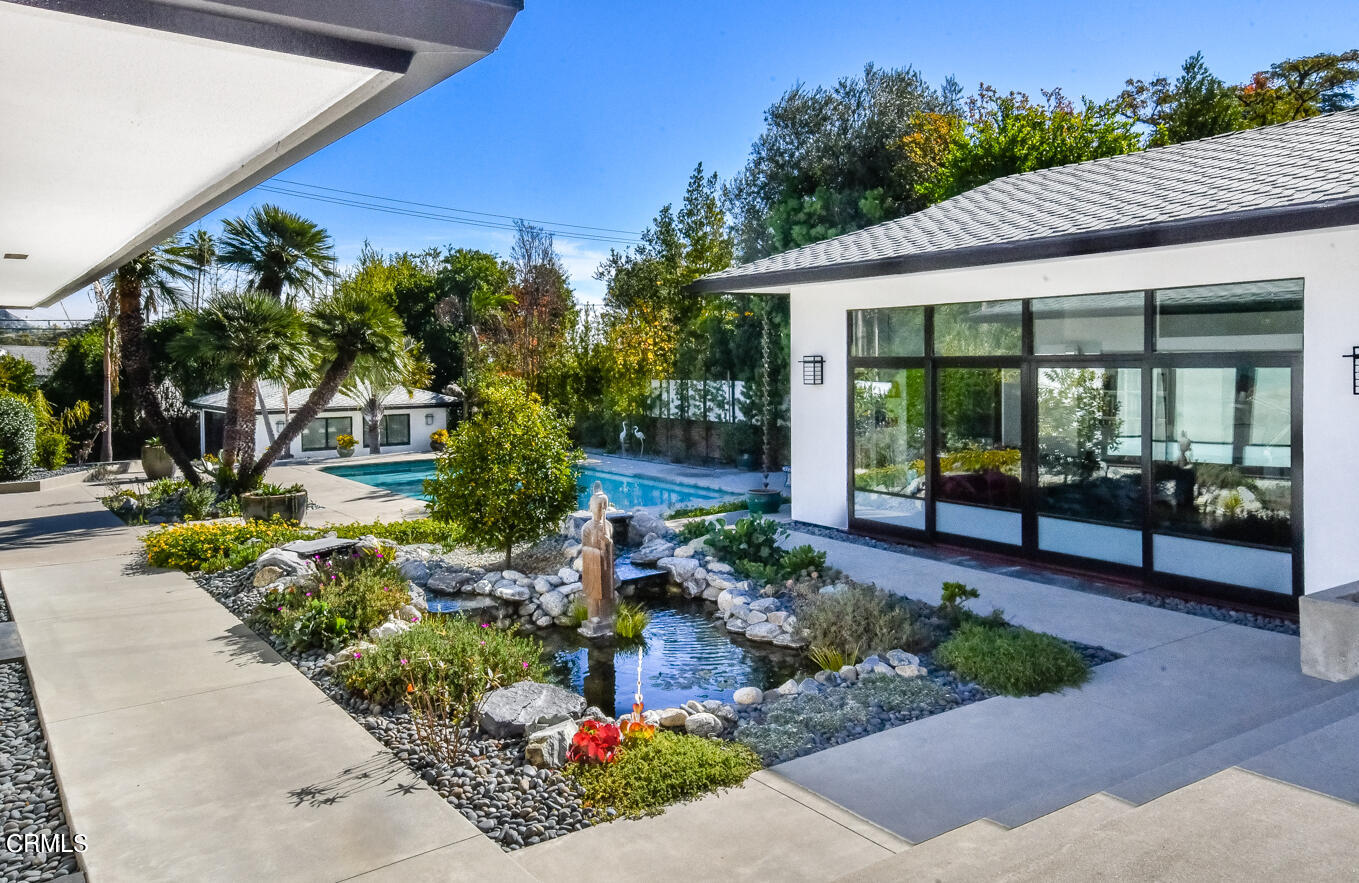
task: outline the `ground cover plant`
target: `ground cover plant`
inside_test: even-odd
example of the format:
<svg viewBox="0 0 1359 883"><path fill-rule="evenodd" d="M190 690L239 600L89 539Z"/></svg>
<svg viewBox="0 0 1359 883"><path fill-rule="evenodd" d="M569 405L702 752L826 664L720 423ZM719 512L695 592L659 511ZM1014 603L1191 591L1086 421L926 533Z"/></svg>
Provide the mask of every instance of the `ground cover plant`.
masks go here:
<svg viewBox="0 0 1359 883"><path fill-rule="evenodd" d="M501 687L523 680L544 680L547 673L542 661L542 644L536 638L519 634L513 629L501 629L463 617L430 616L406 631L380 642L344 668L343 679L346 686L358 695L384 705L406 697L408 693L434 688L441 675L427 663L443 662L447 665L489 675ZM461 701L467 691L465 686L452 687L458 694L454 701ZM454 683L463 684L459 677Z"/></svg>
<svg viewBox="0 0 1359 883"><path fill-rule="evenodd" d="M1013 696L1029 696L1082 685L1089 678L1089 665L1071 645L1051 635L1013 626L997 625L978 621L965 623L935 651L935 660L991 691Z"/></svg>
<svg viewBox="0 0 1359 883"><path fill-rule="evenodd" d="M666 519L679 519L698 518L746 510L748 506L746 501L741 499L735 499L708 505L676 508L667 515Z"/></svg>
<svg viewBox="0 0 1359 883"><path fill-rule="evenodd" d="M812 647L824 654L834 654L852 664L874 653L885 653L894 648L918 653L932 646L932 632L906 599L869 584L846 583L837 590L803 594L795 604L800 623L808 630Z"/></svg>
<svg viewBox="0 0 1359 883"><path fill-rule="evenodd" d="M782 547L779 542L788 536L775 520L752 515L739 520L728 528L717 522L706 522L707 546L745 576L767 583L779 583L822 572L825 568L826 556L809 545L798 546L790 550Z"/></svg>
<svg viewBox="0 0 1359 883"><path fill-rule="evenodd" d="M628 740L617 750L613 761L600 763L579 762L568 764L567 772L585 787L587 805L600 810L614 810L618 815L634 817L658 813L671 803L693 799L722 788L737 786L762 766L756 754L745 746L711 739L661 731L646 739Z"/></svg>
<svg viewBox="0 0 1359 883"><path fill-rule="evenodd" d="M414 519L405 521L332 524L317 528L297 526L281 521L233 521L203 522L167 525L141 537L150 566L179 569L188 572L203 570L210 571L240 567L253 562L265 549L299 539L309 539L331 532L342 538L356 539L365 536L374 536L399 544L432 543L449 547L457 543L460 533L450 525L428 519Z"/></svg>

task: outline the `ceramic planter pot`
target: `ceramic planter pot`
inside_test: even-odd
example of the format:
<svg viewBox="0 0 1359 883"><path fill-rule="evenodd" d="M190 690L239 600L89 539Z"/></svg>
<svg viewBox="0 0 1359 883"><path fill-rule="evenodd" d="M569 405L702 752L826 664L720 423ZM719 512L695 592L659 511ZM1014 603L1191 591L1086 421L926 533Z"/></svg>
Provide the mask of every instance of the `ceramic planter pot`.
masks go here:
<svg viewBox="0 0 1359 883"><path fill-rule="evenodd" d="M306 514L308 498L306 490L280 495L262 495L251 491L240 495L241 516L246 520L258 520L269 521L276 515L285 521L300 522Z"/></svg>
<svg viewBox="0 0 1359 883"><path fill-rule="evenodd" d="M778 512L782 502L782 492L775 490L753 489L747 491L747 499L748 509L751 514L772 514Z"/></svg>
<svg viewBox="0 0 1359 883"><path fill-rule="evenodd" d="M430 446L432 451L436 452L440 452L444 450L446 446L445 444L441 442L431 441Z"/></svg>
<svg viewBox="0 0 1359 883"><path fill-rule="evenodd" d="M755 457L753 453L743 453L738 456L736 465L738 469L745 471L753 471L755 468Z"/></svg>
<svg viewBox="0 0 1359 883"><path fill-rule="evenodd" d="M338 448L337 450L338 456L342 459L346 459L352 457L355 449L352 447L347 448Z"/></svg>
<svg viewBox="0 0 1359 883"><path fill-rule="evenodd" d="M168 478L174 474L175 466L173 460L165 448L158 446L143 446L141 453L141 461L142 467L148 479L154 480Z"/></svg>

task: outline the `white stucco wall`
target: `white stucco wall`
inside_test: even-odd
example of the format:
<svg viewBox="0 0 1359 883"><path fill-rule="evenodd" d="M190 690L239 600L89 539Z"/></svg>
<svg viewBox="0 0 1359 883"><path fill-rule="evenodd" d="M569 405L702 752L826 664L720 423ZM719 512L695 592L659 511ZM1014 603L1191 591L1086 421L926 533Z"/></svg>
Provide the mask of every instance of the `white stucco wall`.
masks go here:
<svg viewBox="0 0 1359 883"><path fill-rule="evenodd" d="M1359 342L1359 226L1218 242L794 287L791 291L791 452L794 480L792 515L797 519L842 528L847 527L847 310L985 300L1030 298L1288 278L1304 278L1303 430L1305 591L1312 593L1359 577L1359 513L1355 507L1359 471L1353 451L1359 448L1359 397L1352 394L1351 360L1339 358ZM814 353L826 357L824 386L802 385L797 361Z"/></svg>
<svg viewBox="0 0 1359 883"><path fill-rule="evenodd" d="M447 428L447 408L442 406L428 408L390 409L388 414L410 413L410 429L411 445L382 445L381 453L426 452L431 450L429 435L438 429ZM351 417L356 443L353 458L358 458L368 455L362 412L356 411L323 411L320 417ZM336 450L302 450L301 435L291 443L291 451L294 457L312 459L338 458ZM267 449L270 439L264 423L264 417L258 416L256 430L256 448L258 454ZM280 413L270 413L270 419L276 424L284 416ZM433 423L426 425L426 415L432 415Z"/></svg>

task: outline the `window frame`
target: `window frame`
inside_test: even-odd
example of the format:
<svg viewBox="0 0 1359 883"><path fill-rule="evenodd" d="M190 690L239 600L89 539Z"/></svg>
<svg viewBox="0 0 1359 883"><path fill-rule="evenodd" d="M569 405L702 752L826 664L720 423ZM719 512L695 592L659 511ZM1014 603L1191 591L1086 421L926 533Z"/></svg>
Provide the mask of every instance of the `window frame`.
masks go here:
<svg viewBox="0 0 1359 883"><path fill-rule="evenodd" d="M335 445L331 442L332 438L341 434L353 435L353 416L335 416L317 415L299 435L300 449L305 452L324 451L335 451ZM327 443L322 447L308 446L305 440L306 429L319 421L325 421L325 430L323 434ZM348 428L341 432L337 432L332 436L330 426L330 421L346 421Z"/></svg>

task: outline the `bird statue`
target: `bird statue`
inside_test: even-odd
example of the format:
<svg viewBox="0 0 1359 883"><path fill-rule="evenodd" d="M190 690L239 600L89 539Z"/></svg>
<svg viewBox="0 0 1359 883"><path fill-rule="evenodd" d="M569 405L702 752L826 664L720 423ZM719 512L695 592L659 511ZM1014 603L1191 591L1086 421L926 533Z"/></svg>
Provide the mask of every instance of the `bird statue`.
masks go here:
<svg viewBox="0 0 1359 883"><path fill-rule="evenodd" d="M639 457L642 456L644 449L645 435L637 424L633 424L633 435L639 442Z"/></svg>
<svg viewBox="0 0 1359 883"><path fill-rule="evenodd" d="M620 453L625 454L627 453L627 437L628 425L626 421L624 421L619 435L620 449Z"/></svg>

